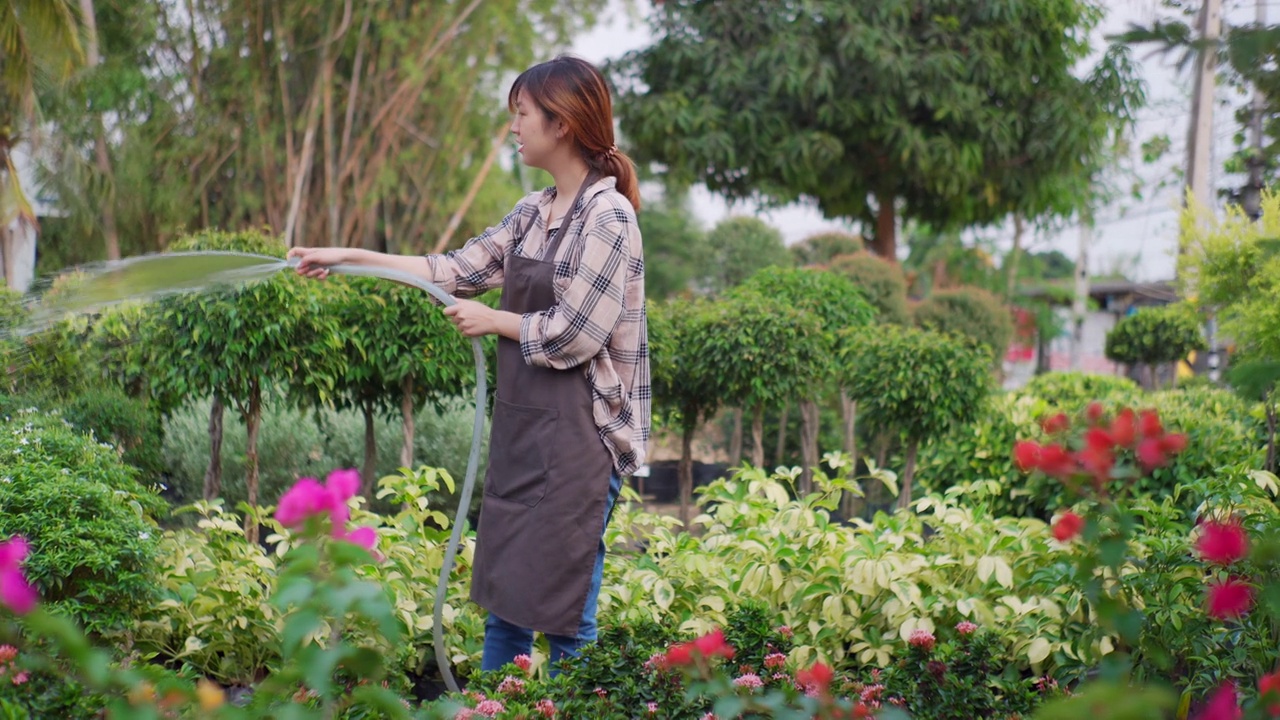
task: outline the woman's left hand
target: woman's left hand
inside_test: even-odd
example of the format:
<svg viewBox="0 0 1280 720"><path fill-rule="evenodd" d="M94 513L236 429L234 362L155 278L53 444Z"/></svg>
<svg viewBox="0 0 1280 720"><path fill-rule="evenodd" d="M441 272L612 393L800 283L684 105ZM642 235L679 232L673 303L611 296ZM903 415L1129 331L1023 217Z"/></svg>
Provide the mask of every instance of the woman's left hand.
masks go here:
<svg viewBox="0 0 1280 720"><path fill-rule="evenodd" d="M482 303L470 300L457 300L455 304L444 308L444 313L465 337L477 337L497 333L498 329L495 322L496 311Z"/></svg>

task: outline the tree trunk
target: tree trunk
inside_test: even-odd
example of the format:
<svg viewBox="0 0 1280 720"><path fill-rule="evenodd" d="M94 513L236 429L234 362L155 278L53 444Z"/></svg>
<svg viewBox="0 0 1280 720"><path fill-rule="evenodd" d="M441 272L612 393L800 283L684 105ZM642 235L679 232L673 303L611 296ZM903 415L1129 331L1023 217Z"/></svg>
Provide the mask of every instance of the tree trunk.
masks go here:
<svg viewBox="0 0 1280 720"><path fill-rule="evenodd" d="M733 467L738 466L742 458L743 434L743 411L740 407L733 410L733 428L731 432L730 442L728 456L728 466Z"/></svg>
<svg viewBox="0 0 1280 720"><path fill-rule="evenodd" d="M203 500L212 501L220 495L221 489L221 451L223 439L223 424L225 409L221 399L215 394L211 406L208 427L210 442L210 457L204 478L203 489Z"/></svg>
<svg viewBox="0 0 1280 720"><path fill-rule="evenodd" d="M857 402L851 398L843 387L840 392L842 415L844 421L842 449L856 465L857 456L856 435L856 424Z"/></svg>
<svg viewBox="0 0 1280 720"><path fill-rule="evenodd" d="M367 401L361 404L365 427L364 442L364 459L361 475L362 481L361 493L363 497L368 498L372 496L375 479L377 454L374 409L372 402Z"/></svg>
<svg viewBox="0 0 1280 720"><path fill-rule="evenodd" d="M809 494L813 490L812 482L814 469L818 461L817 439L818 433L818 409L815 401L805 399L800 406L802 470L799 480L799 494L804 495Z"/></svg>
<svg viewBox="0 0 1280 720"><path fill-rule="evenodd" d="M849 456L850 472L856 476L858 459L856 432L857 402L851 398L843 387L840 391L841 406L844 422L843 445L842 449ZM857 497L852 493L844 493L841 502L841 513L846 518L852 517L857 511Z"/></svg>
<svg viewBox="0 0 1280 720"><path fill-rule="evenodd" d="M896 214L894 206L894 196L885 190L876 193L877 210L875 235L870 248L873 253L894 263L898 262L896 255Z"/></svg>
<svg viewBox="0 0 1280 720"><path fill-rule="evenodd" d="M786 435L790 403L787 400L783 405L780 413L775 456L775 465L782 465L784 457Z"/></svg>
<svg viewBox="0 0 1280 720"><path fill-rule="evenodd" d="M693 483L692 472L692 442L696 427L696 423L686 425L682 434L682 444L681 457L678 469L678 480L680 504L680 520L687 527L689 520L691 499Z"/></svg>
<svg viewBox="0 0 1280 720"><path fill-rule="evenodd" d="M762 468L765 462L764 455L764 405L757 406L753 415L752 426L752 438L753 442L751 459L752 465L758 468Z"/></svg>
<svg viewBox="0 0 1280 720"><path fill-rule="evenodd" d="M261 418L261 389L259 384L255 382L252 387L248 411L245 416L247 440L246 445L246 473L247 503L252 508L258 508L259 472L257 445ZM251 543L258 543L258 525L246 514L245 523L246 539Z"/></svg>
<svg viewBox="0 0 1280 720"><path fill-rule="evenodd" d="M911 502L912 486L919 444L919 440L913 439L909 441L897 506L900 511L908 508Z"/></svg>
<svg viewBox="0 0 1280 720"><path fill-rule="evenodd" d="M1015 294L1017 282L1017 271L1021 253L1022 238L1024 230L1023 217L1019 214L1014 214L1014 228L1013 245L1006 268L1006 302L1012 302Z"/></svg>
<svg viewBox="0 0 1280 720"><path fill-rule="evenodd" d="M414 440L415 436L415 404L413 396L414 385L412 375L402 379L402 401L401 405L402 417L403 441L400 458L401 467L412 469L413 465Z"/></svg>

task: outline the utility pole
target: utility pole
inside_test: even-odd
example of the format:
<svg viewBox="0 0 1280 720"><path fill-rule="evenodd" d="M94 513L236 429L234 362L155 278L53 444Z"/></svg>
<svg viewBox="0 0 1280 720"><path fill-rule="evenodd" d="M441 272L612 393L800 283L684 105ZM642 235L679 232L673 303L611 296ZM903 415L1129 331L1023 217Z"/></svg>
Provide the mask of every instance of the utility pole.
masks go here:
<svg viewBox="0 0 1280 720"><path fill-rule="evenodd" d="M1248 161L1249 171L1249 179L1241 194L1241 206L1250 219L1257 220L1261 217L1261 198L1263 162L1262 154L1263 148L1263 128L1264 100L1262 93L1255 83L1252 101L1252 115L1250 125L1250 142L1252 153ZM1266 0L1256 0L1256 24L1258 29L1265 27L1267 22Z"/></svg>
<svg viewBox="0 0 1280 720"><path fill-rule="evenodd" d="M1215 46L1221 32L1221 0L1204 0L1199 19L1199 37L1208 45L1198 59L1194 86L1192 112L1189 130L1187 168L1186 176L1193 200L1205 210L1212 208L1212 191L1209 172L1213 134L1213 114L1216 85L1217 53ZM1179 253L1185 250L1185 242L1179 242Z"/></svg>
<svg viewBox="0 0 1280 720"><path fill-rule="evenodd" d="M1081 212L1081 218L1078 251L1074 276L1074 295L1072 309L1072 336L1070 352L1070 369L1074 371L1082 370L1084 327L1089 291L1088 249L1092 242L1093 224L1092 212Z"/></svg>

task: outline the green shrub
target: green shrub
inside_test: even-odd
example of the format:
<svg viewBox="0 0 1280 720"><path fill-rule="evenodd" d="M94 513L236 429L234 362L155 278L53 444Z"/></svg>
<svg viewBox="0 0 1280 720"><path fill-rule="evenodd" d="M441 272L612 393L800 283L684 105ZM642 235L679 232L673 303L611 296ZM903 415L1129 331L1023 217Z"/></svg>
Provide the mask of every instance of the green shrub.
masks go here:
<svg viewBox="0 0 1280 720"><path fill-rule="evenodd" d="M1133 381L1125 377L1069 371L1054 371L1035 376L1019 390L1020 393L1040 398L1056 408L1069 414L1075 414L1084 410L1089 402L1096 400L1105 404L1132 404L1141 393L1141 388Z"/></svg>
<svg viewBox="0 0 1280 720"><path fill-rule="evenodd" d="M970 623L961 633L959 629L948 632L955 637L950 640L935 637L933 633L922 632L880 677L884 689L878 691L878 697L906 710L914 720L969 720L973 718L1017 718L1029 715L1042 698L1063 695L1056 682L1047 677L1035 680L1025 679L1006 655L1004 644L995 633Z"/></svg>
<svg viewBox="0 0 1280 720"><path fill-rule="evenodd" d="M24 535L33 547L25 569L45 599L77 619L91 631L117 630L128 626L135 613L154 598L154 566L158 531L152 516L165 508L163 500L137 482L134 470L122 463L114 448L75 431L55 415L23 412L0 426L0 537Z"/></svg>
<svg viewBox="0 0 1280 720"><path fill-rule="evenodd" d="M979 287L962 287L953 289L936 291L914 308L915 323L924 328L964 335L988 347L994 362L1000 362L1013 336L1013 323L1010 309L991 293Z"/></svg>
<svg viewBox="0 0 1280 720"><path fill-rule="evenodd" d="M1155 367L1184 359L1193 351L1206 349L1207 345L1201 331L1200 323L1193 310L1182 304L1154 307L1144 307L1120 320L1106 336L1105 357L1114 361L1136 366L1146 365L1154 383Z"/></svg>
<svg viewBox="0 0 1280 720"><path fill-rule="evenodd" d="M878 322L905 325L910 322L911 316L907 301L907 282L901 267L895 263L868 252L858 252L833 258L827 268L847 277L854 283L877 311Z"/></svg>
<svg viewBox="0 0 1280 720"><path fill-rule="evenodd" d="M138 470L140 478L145 482L159 482L164 472L163 457L163 425L159 416L150 410L145 402L130 397L120 390L108 387L103 389L86 390L61 406L62 416L78 430L114 445L125 462Z"/></svg>

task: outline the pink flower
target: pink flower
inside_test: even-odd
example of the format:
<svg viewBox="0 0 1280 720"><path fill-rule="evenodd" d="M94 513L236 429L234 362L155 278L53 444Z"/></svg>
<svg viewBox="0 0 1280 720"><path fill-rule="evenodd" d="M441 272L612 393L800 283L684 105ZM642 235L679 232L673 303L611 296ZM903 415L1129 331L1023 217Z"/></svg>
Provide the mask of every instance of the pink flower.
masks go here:
<svg viewBox="0 0 1280 720"><path fill-rule="evenodd" d="M312 478L303 478L293 485L279 500L275 518L283 525L290 528L295 528L301 525L310 517L330 511L332 504L332 498L326 488Z"/></svg>
<svg viewBox="0 0 1280 720"><path fill-rule="evenodd" d="M28 582L22 572L20 567L28 555L29 547L25 539L19 536L0 543L0 604L21 615L30 612L36 605L38 598L36 591Z"/></svg>
<svg viewBox="0 0 1280 720"><path fill-rule="evenodd" d="M917 629L912 632L908 640L909 645L923 649L926 652L930 652L934 647L936 640L933 634L927 630L921 629Z"/></svg>
<svg viewBox="0 0 1280 720"><path fill-rule="evenodd" d="M647 702L647 708L648 714L652 715L656 715L658 710L658 706L656 702Z"/></svg>
<svg viewBox="0 0 1280 720"><path fill-rule="evenodd" d="M781 636L788 639L792 638L794 634L792 628L786 625L781 626L775 629Z"/></svg>
<svg viewBox="0 0 1280 720"><path fill-rule="evenodd" d="M498 687L498 692L507 695L515 695L522 694L525 690L525 682L508 674L500 683Z"/></svg>
<svg viewBox="0 0 1280 720"><path fill-rule="evenodd" d="M29 553L29 545L25 538L21 536L15 536L7 540L0 543L0 567L16 567L24 562Z"/></svg>
<svg viewBox="0 0 1280 720"><path fill-rule="evenodd" d="M505 706L499 701L491 699L487 699L477 704L475 711L480 715L491 718L505 711Z"/></svg>
<svg viewBox="0 0 1280 720"><path fill-rule="evenodd" d="M786 664L787 656L781 653L769 653L764 659L764 667L770 669L782 668Z"/></svg>
<svg viewBox="0 0 1280 720"><path fill-rule="evenodd" d="M532 662L530 656L526 654L519 654L513 659L513 663L521 670L527 673L530 670Z"/></svg>
<svg viewBox="0 0 1280 720"><path fill-rule="evenodd" d="M1196 720L1237 720L1243 716L1238 704L1234 685L1228 682L1220 686L1203 710L1197 715Z"/></svg>
<svg viewBox="0 0 1280 720"><path fill-rule="evenodd" d="M454 720L471 720L476 716L476 712L474 709L463 707L458 710L454 716Z"/></svg>
<svg viewBox="0 0 1280 720"><path fill-rule="evenodd" d="M332 494L337 501L344 504L355 495L360 486L360 473L354 469L347 470L334 470L326 477L326 487Z"/></svg>
<svg viewBox="0 0 1280 720"><path fill-rule="evenodd" d="M556 714L556 710L553 702L549 699L542 699L537 702L534 708L545 717L550 718L554 718Z"/></svg>
<svg viewBox="0 0 1280 720"><path fill-rule="evenodd" d="M962 621L956 625L957 632L962 635L968 635L972 634L978 630L978 626L970 621Z"/></svg>
<svg viewBox="0 0 1280 720"><path fill-rule="evenodd" d="M1231 520L1226 522L1210 521L1204 524L1203 531L1196 544L1197 549L1202 559L1208 562L1229 565L1244 557L1247 552L1247 536L1239 521Z"/></svg>
<svg viewBox="0 0 1280 720"><path fill-rule="evenodd" d="M747 673L736 678L731 682L735 687L758 688L763 687L763 683L758 675L751 673Z"/></svg>
<svg viewBox="0 0 1280 720"><path fill-rule="evenodd" d="M596 687L594 691L601 699L607 698L607 691L600 687Z"/></svg>
<svg viewBox="0 0 1280 720"><path fill-rule="evenodd" d="M0 665L7 664L16 658L18 653L17 649L13 646L5 644L6 645L0 645Z"/></svg>
<svg viewBox="0 0 1280 720"><path fill-rule="evenodd" d="M1253 605L1253 588L1234 577L1211 585L1208 591L1208 611L1211 616L1220 619L1231 619L1245 614Z"/></svg>
<svg viewBox="0 0 1280 720"><path fill-rule="evenodd" d="M374 529L366 526L362 526L355 529L340 538L357 545L371 552L373 551L377 543L377 535Z"/></svg>
<svg viewBox="0 0 1280 720"><path fill-rule="evenodd" d="M16 686L24 684L28 681L29 677L28 673L26 671L22 671L15 675L12 679L12 684Z"/></svg>
<svg viewBox="0 0 1280 720"><path fill-rule="evenodd" d="M884 689L884 685L876 683L865 687L860 694L860 700L864 702L871 702L879 699Z"/></svg>

